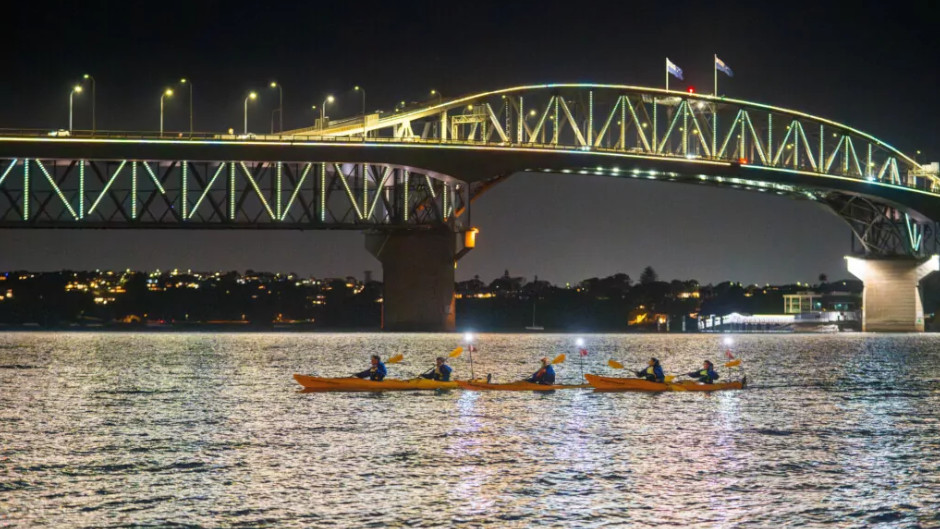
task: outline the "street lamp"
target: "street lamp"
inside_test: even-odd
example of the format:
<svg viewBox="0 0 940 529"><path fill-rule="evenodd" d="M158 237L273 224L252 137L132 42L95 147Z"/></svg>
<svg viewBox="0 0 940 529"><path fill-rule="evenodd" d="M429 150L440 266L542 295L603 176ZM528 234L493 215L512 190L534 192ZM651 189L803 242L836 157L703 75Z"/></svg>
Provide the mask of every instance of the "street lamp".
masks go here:
<svg viewBox="0 0 940 529"><path fill-rule="evenodd" d="M438 91L436 89L432 89L429 94L433 97L437 97L438 99L438 103L439 105L442 101L442 94Z"/></svg>
<svg viewBox="0 0 940 529"><path fill-rule="evenodd" d="M96 115L95 110L96 98L95 81L94 77L87 73L83 75L83 79L89 80L91 84L92 96L92 134L94 135L96 131Z"/></svg>
<svg viewBox="0 0 940 529"><path fill-rule="evenodd" d="M248 135L248 104L249 100L254 100L258 97L256 92L250 92L246 97L244 101L244 135Z"/></svg>
<svg viewBox="0 0 940 529"><path fill-rule="evenodd" d="M190 137L194 136L193 135L193 85L190 79L185 78L180 79L180 84L187 85L189 92L189 115L190 133Z"/></svg>
<svg viewBox="0 0 940 529"><path fill-rule="evenodd" d="M283 133L283 95L282 86L275 81L270 82L270 88L277 88L279 92L279 107L275 111L279 116L279 131ZM274 121L273 116L274 112L272 112L271 129L272 135L274 132Z"/></svg>
<svg viewBox="0 0 940 529"><path fill-rule="evenodd" d="M366 130L366 93L365 89L357 85L353 89L362 93L362 112L363 130L362 134L363 138L367 137Z"/></svg>
<svg viewBox="0 0 940 529"><path fill-rule="evenodd" d="M164 102L165 98L173 95L173 89L168 88L163 92L161 93L160 102L160 136L163 137L164 127Z"/></svg>
<svg viewBox="0 0 940 529"><path fill-rule="evenodd" d="M320 127L321 129L325 128L325 109L327 104L334 102L334 98L332 95L328 95L324 101L321 107L321 116Z"/></svg>
<svg viewBox="0 0 940 529"><path fill-rule="evenodd" d="M81 93L82 89L81 85L75 85L70 92L69 99L69 131L71 132L73 128L73 97L75 93Z"/></svg>

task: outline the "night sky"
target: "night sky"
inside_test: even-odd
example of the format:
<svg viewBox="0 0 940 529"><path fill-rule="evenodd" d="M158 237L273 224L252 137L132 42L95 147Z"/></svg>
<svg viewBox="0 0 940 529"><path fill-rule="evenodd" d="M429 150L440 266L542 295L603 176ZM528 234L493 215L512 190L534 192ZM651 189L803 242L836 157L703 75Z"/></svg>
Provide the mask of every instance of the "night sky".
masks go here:
<svg viewBox="0 0 940 529"><path fill-rule="evenodd" d="M250 113L249 129L266 132L277 93L266 85L274 79L284 86L286 129L313 124L313 106L332 93L338 98L332 116L358 113L360 97L350 90L356 84L366 87L368 109L391 109L399 99L420 100L433 88L449 97L520 84L550 82L600 82L662 87L665 56L684 69L686 80L670 86L711 92L713 52L734 70L735 78L720 77L721 91L728 96L791 108L839 121L876 136L923 161L940 160L938 89L940 11L935 2L688 2L381 2L225 2L23 1L4 3L0 128L67 128L69 88L87 72L97 79L97 128L113 130L157 130L160 92L184 76L194 81L196 130L240 129L245 93L257 89L261 101ZM504 272L561 283L623 271L635 278L650 264L665 278L693 278L705 282L782 283L848 276L842 258L850 249L850 232L842 221L816 204L744 192L589 176L517 175L473 204L472 219L482 229L478 248L461 261L457 278L491 278ZM381 267L364 249L362 235L352 232L6 231L0 231L0 269L255 269L325 276L380 274ZM179 97L167 103L166 126L170 131L188 129L187 104ZM75 128L90 128L89 100L76 97Z"/></svg>

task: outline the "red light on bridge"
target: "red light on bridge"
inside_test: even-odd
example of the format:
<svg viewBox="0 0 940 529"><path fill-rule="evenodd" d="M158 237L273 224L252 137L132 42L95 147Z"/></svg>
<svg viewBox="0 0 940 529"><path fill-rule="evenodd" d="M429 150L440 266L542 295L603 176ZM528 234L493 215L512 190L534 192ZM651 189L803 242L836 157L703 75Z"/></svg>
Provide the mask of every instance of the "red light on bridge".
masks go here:
<svg viewBox="0 0 940 529"><path fill-rule="evenodd" d="M738 162L741 164L747 164L749 159L741 157L743 158L739 158Z"/></svg>
<svg viewBox="0 0 940 529"><path fill-rule="evenodd" d="M695 92L695 90L693 86L689 86L687 89L687 92L691 94L694 94Z"/></svg>

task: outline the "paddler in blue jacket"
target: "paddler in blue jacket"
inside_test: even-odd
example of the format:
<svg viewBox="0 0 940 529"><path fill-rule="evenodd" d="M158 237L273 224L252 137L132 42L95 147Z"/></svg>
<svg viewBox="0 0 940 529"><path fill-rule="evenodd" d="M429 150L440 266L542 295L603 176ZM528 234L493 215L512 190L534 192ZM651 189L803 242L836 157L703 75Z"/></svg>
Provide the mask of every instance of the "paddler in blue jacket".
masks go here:
<svg viewBox="0 0 940 529"><path fill-rule="evenodd" d="M356 374L353 376L360 378L368 378L374 381L382 381L385 377L387 373L387 370L385 366L380 360L379 355L371 355L371 367L364 371Z"/></svg>
<svg viewBox="0 0 940 529"><path fill-rule="evenodd" d="M694 371L686 374L686 376L696 378L700 382L706 384L710 384L719 379L719 376L715 370L712 362L705 360L704 362L703 369Z"/></svg>
<svg viewBox="0 0 940 529"><path fill-rule="evenodd" d="M647 368L636 371L636 376L652 382L658 382L663 383L665 379L665 375L658 359L654 358L650 358Z"/></svg>
<svg viewBox="0 0 940 529"><path fill-rule="evenodd" d="M437 381L449 381L453 369L450 366L446 365L444 357L437 357L435 367L431 370L420 375L421 378L429 379Z"/></svg>
<svg viewBox="0 0 940 529"><path fill-rule="evenodd" d="M542 366L538 371L524 381L545 385L553 385L555 382L555 372L548 358L544 356L541 360Z"/></svg>

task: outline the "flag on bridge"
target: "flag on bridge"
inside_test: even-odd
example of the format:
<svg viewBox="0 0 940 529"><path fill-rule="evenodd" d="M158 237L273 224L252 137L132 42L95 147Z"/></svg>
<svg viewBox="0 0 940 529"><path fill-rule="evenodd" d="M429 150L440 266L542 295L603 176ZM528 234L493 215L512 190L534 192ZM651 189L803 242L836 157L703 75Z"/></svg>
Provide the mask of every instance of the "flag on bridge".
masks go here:
<svg viewBox="0 0 940 529"><path fill-rule="evenodd" d="M667 80L668 83L668 75L670 74L674 76L680 80L684 80L683 75L682 69L680 68L670 60L669 60L667 56L666 60Z"/></svg>
<svg viewBox="0 0 940 529"><path fill-rule="evenodd" d="M733 73L730 67L727 66L726 63L719 58L718 58L716 54L714 58L716 70L721 71L730 77L733 77Z"/></svg>

